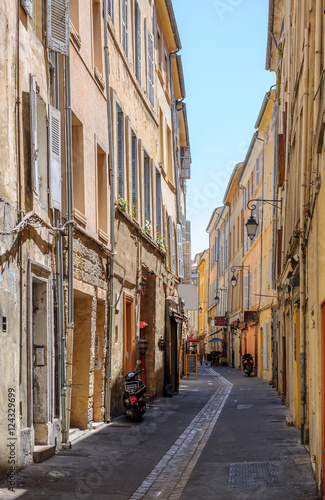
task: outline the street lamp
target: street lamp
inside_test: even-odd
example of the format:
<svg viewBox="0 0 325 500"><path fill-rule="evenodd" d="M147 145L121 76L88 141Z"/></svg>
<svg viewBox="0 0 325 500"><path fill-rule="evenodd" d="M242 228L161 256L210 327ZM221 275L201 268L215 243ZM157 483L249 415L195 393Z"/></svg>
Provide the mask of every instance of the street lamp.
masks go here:
<svg viewBox="0 0 325 500"><path fill-rule="evenodd" d="M282 209L282 200L276 200L256 199L252 199L247 202L247 207L251 212L251 214L245 225L246 225L248 237L252 240L255 238L256 233L258 225L258 223L254 217L253 212L256 208L256 204L252 203L254 202L258 202L267 203L273 206L278 209Z"/></svg>
<svg viewBox="0 0 325 500"><path fill-rule="evenodd" d="M231 271L233 274L233 275L230 281L231 281L232 286L235 287L237 283L237 279L234 273L235 273L236 269L245 269L250 270L250 266L246 266L242 265L240 266L235 266L231 267Z"/></svg>

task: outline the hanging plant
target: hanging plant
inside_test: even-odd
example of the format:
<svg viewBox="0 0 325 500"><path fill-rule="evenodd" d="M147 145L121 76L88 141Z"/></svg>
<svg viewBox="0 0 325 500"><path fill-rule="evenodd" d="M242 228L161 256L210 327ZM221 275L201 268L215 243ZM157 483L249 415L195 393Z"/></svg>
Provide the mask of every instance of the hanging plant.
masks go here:
<svg viewBox="0 0 325 500"><path fill-rule="evenodd" d="M164 240L166 239L160 234L159 230L156 235L156 240L158 245L161 249L165 249Z"/></svg>

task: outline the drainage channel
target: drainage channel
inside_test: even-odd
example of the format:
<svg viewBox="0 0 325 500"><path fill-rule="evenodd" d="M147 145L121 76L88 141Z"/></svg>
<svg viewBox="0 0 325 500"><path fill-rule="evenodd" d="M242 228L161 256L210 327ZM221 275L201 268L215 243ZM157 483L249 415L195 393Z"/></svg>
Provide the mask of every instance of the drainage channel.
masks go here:
<svg viewBox="0 0 325 500"><path fill-rule="evenodd" d="M184 489L197 462L210 436L224 406L233 386L229 381L210 368L205 368L209 375L217 378L219 386L217 390L184 431L140 486L130 498L130 500L153 499L160 496L165 499L178 500L181 496Z"/></svg>

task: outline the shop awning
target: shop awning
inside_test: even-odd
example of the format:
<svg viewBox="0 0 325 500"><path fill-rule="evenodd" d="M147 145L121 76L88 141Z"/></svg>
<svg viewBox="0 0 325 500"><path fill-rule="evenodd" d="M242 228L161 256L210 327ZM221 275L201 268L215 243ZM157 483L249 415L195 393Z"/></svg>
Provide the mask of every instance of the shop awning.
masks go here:
<svg viewBox="0 0 325 500"><path fill-rule="evenodd" d="M140 322L140 329L142 329L148 327L148 324L145 322L140 320L139 324Z"/></svg>
<svg viewBox="0 0 325 500"><path fill-rule="evenodd" d="M219 338L216 338L212 339L208 341L209 343L218 342L224 342L224 339Z"/></svg>
<svg viewBox="0 0 325 500"><path fill-rule="evenodd" d="M199 342L199 340L195 338L191 337L189 337L188 336L187 341L192 342Z"/></svg>

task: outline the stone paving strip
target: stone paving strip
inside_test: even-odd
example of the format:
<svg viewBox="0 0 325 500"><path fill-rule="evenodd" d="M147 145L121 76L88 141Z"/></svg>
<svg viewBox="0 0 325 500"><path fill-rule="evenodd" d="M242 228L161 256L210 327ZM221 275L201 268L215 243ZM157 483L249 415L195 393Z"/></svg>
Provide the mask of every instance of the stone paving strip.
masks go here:
<svg viewBox="0 0 325 500"><path fill-rule="evenodd" d="M217 390L184 431L179 437L169 450L130 498L130 500L151 499L160 498L174 500L179 499L203 450L219 417L233 386L231 383L211 368L205 368L209 375L215 377L218 384Z"/></svg>

